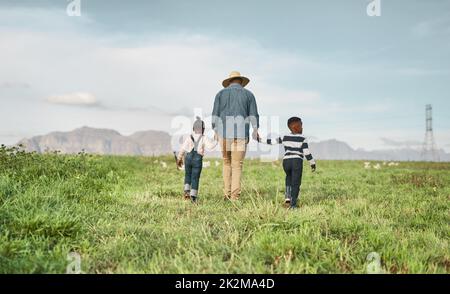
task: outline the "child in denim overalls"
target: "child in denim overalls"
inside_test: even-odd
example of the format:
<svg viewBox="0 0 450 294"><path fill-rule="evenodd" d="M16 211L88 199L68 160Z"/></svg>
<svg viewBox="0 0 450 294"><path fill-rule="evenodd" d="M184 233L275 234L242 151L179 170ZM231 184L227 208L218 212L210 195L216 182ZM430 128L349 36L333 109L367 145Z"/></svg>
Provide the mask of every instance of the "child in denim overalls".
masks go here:
<svg viewBox="0 0 450 294"><path fill-rule="evenodd" d="M205 136L204 137L205 124L198 116L193 126L193 134L188 137L184 142L178 155L177 160L177 164L179 167L182 165L184 156L185 170L184 193L184 199L191 199L195 203L198 197L199 182L203 164L203 156L205 152L205 149L211 150L215 148L217 144L217 140L212 140Z"/></svg>

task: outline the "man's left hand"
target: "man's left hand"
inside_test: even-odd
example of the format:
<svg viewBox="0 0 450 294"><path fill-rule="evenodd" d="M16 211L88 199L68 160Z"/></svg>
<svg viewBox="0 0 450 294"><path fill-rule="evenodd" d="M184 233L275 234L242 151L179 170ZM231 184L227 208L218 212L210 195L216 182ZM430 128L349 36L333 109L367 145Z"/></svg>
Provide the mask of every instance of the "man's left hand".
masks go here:
<svg viewBox="0 0 450 294"><path fill-rule="evenodd" d="M182 158L181 158L177 160L177 165L180 169L182 166L183 162Z"/></svg>

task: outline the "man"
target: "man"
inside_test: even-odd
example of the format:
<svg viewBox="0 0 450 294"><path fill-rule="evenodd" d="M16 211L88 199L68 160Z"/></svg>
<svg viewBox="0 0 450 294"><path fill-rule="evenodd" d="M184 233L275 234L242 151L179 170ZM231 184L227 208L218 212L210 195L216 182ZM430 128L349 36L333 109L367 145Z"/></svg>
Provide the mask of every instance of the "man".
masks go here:
<svg viewBox="0 0 450 294"><path fill-rule="evenodd" d="M249 140L249 126L251 125L253 129L252 137L256 140L258 139L259 118L256 101L254 95L244 87L251 81L246 77L242 76L239 72L233 71L228 78L224 80L222 84L224 88L216 95L212 115L212 127L219 138L222 150L223 164L224 193L225 199L238 200L241 193L241 179L243 162Z"/></svg>

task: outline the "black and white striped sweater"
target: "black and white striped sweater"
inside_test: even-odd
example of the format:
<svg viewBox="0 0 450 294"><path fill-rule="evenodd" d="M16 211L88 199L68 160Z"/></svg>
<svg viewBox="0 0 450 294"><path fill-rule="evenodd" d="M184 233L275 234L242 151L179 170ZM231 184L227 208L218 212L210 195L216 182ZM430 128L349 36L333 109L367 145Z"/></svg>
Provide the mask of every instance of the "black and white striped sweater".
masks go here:
<svg viewBox="0 0 450 294"><path fill-rule="evenodd" d="M265 139L261 138L260 142L270 145L282 144L284 146L285 152L283 159L295 158L299 158L304 159L305 156L310 165L315 165L315 160L310 152L308 142L306 138L301 134L294 134L290 133L292 134L286 135L282 138L280 137L273 139Z"/></svg>

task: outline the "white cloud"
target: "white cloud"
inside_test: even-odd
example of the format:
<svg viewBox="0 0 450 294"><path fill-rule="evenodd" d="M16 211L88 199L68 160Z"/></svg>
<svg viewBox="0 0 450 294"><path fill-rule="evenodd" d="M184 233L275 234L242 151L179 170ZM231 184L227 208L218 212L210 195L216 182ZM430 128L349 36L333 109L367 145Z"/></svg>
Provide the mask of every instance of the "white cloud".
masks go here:
<svg viewBox="0 0 450 294"><path fill-rule="evenodd" d="M25 31L0 31L0 43L3 39L9 43L9 47L0 47L0 76L7 75L13 79L30 81L41 97L48 97L47 102L69 105L98 106L90 108L89 113L64 114L58 108L58 113L47 115L47 129L51 129L50 123L64 117L64 129L71 129L84 125L112 128L124 133L142 129L155 129L171 131L169 113L182 115L179 110L184 109L186 116L192 116L192 108L202 108L206 117L210 113L215 95L221 88L221 82L231 70L238 70L252 80L248 88L255 93L261 116L269 116L274 114L310 116L317 120L332 120L334 116L356 112L372 112L380 110L380 105L367 105L347 106L340 102L329 103L319 89L313 89L301 84L285 85L284 77L296 77L301 73L312 75L329 69L320 64L302 57L278 51L267 50L254 42L245 40L229 40L208 36L181 34L147 36L141 44L125 47L115 41L113 37L105 39L82 35L72 31L65 32L63 37L59 34ZM381 111L386 110L386 104L382 104ZM52 93L70 93L56 96ZM149 108L153 114L149 116Z"/></svg>
<svg viewBox="0 0 450 294"><path fill-rule="evenodd" d="M113 37L105 39L82 35L73 31L64 32L64 35L21 30L1 30L0 41L8 42L8 46L0 48L0 60L2 64L0 75L25 79L35 86L44 97L56 92L64 93L77 92L81 89L94 92L103 105L113 105L130 109L156 106L169 114L183 107L201 107L207 109L211 108L215 94L221 89L221 82L231 70L238 70L250 77L251 81L248 89L254 90L260 103L272 104L292 99L301 102L309 103L320 99L319 91L300 86L288 87L280 83L280 76L317 66L296 56L264 49L255 42L242 40L224 40L219 38L187 34L159 35L146 36L142 45L125 47L116 43ZM97 103L93 97L87 98L82 95L65 95L50 98L51 102L57 103L90 105Z"/></svg>
<svg viewBox="0 0 450 294"><path fill-rule="evenodd" d="M0 47L0 80L25 81L34 87L30 90L38 97L47 97L47 102L57 104L101 107L67 108L55 112L51 105L28 109L29 123L21 122L25 130L34 118L32 111L41 114L39 124L45 125L46 132L56 128L69 130L82 125L113 128L125 133L141 129L155 129L170 130L170 121L166 114L179 114L181 108L189 117L192 113L188 110L198 107L203 108L205 114L210 113L215 95L221 88L221 81L233 70L238 70L252 79L249 87L256 95L261 115L272 115L278 107L278 112L301 111L300 115L314 116L317 120L354 112L381 112L387 109L386 104L348 106L343 103L330 103L319 88L311 88L304 84L292 82L286 84L284 80L294 77L300 82L305 75L313 76L318 73L359 74L362 69L335 64L322 64L311 59L278 50L270 50L251 40L228 39L218 36L205 36L186 33L159 35L141 35L138 40L128 36L106 35L97 36L75 25L79 18L65 16L64 12L36 12L24 11L6 12L0 9L0 20L7 13L10 23L28 23L28 27L18 28L14 26L0 28L0 43L9 45ZM34 30L30 24L39 23L42 17L47 27ZM11 98L7 103L11 103L9 109L14 109ZM156 115L149 115L150 110ZM65 29L49 29L52 27ZM361 137L354 140L361 141Z"/></svg>
<svg viewBox="0 0 450 294"><path fill-rule="evenodd" d="M27 83L21 82L13 82L8 81L0 83L0 88L5 89L30 89L31 87L31 85Z"/></svg>
<svg viewBox="0 0 450 294"><path fill-rule="evenodd" d="M411 31L413 36L417 37L418 38L423 38L436 35L443 34L449 34L450 32L450 18L440 18L436 19L428 20L420 22L414 26L413 27Z"/></svg>
<svg viewBox="0 0 450 294"><path fill-rule="evenodd" d="M210 37L181 34L166 36L147 36L140 46L123 47L113 37L104 39L70 30L63 32L45 31L47 32L20 29L2 28L0 32L0 43L8 43L8 46L0 46L0 80L25 80L33 86L28 95L38 97L46 97L47 104L40 105L36 99L31 99L33 106L18 107L18 100L4 97L7 105L0 110L14 122L15 128L7 130L19 133L33 125L33 133L37 134L57 130L69 130L83 125L112 128L124 133L130 133L139 130L154 129L172 131L169 114L178 113L180 109L186 109L186 115L190 117L193 107L201 107L206 115L210 113L215 95L221 88L221 82L231 70L237 69L251 77L252 81L250 87L257 89L263 85L272 85L284 91L273 90L273 97L286 97L285 93L291 91L270 82L279 74L286 70L288 57L265 50L251 42L238 42ZM87 106L99 106L78 108L70 107L54 109L51 104ZM18 120L18 109L20 109L22 120ZM260 104L264 104L264 99L257 98ZM35 121L35 116L41 119Z"/></svg>
<svg viewBox="0 0 450 294"><path fill-rule="evenodd" d="M262 100L269 103L290 103L294 102L296 103L311 104L315 104L320 101L321 97L321 93L319 91L311 90L293 89L285 88L278 86L270 84L264 84L257 88L259 93L258 98Z"/></svg>
<svg viewBox="0 0 450 294"><path fill-rule="evenodd" d="M450 74L450 70L433 69L417 68L401 68L394 71L396 72L396 73L407 76L419 76L438 75L446 75Z"/></svg>
<svg viewBox="0 0 450 294"><path fill-rule="evenodd" d="M71 93L59 95L51 96L46 99L47 102L55 104L73 105L82 106L97 106L98 104L97 98L92 94L90 93L79 92L77 93Z"/></svg>

